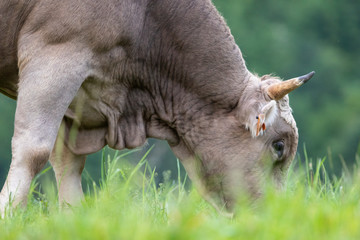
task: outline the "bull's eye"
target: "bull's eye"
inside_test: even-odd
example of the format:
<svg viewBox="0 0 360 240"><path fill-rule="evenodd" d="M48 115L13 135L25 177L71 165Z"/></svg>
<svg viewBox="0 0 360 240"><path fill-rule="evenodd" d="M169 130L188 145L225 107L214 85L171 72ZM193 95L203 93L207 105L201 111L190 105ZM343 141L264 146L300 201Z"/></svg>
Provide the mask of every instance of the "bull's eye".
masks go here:
<svg viewBox="0 0 360 240"><path fill-rule="evenodd" d="M284 151L284 141L282 140L277 141L273 142L273 146L272 144L274 151L275 149L275 153L277 154L277 156L279 160L282 156Z"/></svg>

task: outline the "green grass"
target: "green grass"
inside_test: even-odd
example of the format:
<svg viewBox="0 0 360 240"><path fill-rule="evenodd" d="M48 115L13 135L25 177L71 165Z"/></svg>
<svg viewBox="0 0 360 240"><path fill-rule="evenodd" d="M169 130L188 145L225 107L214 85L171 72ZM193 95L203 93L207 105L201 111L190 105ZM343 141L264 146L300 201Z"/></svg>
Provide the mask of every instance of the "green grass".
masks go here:
<svg viewBox="0 0 360 240"><path fill-rule="evenodd" d="M155 170L149 168L145 155L135 167L122 160L126 156L117 154L116 156L103 156L101 163L101 183L95 184L87 175L88 189L83 205L66 211L59 210L53 185L42 184L42 192L38 191L39 187L35 179L27 208L14 210L11 217L0 220L0 239L163 239L299 239L360 239L360 172L355 165L353 172L346 170L340 179L329 175L324 166L325 159L313 161L306 156L303 164L297 159L290 169L285 190L280 192L275 190L270 186L266 187L264 197L255 203L242 200L239 204L236 216L232 219L222 217L200 197L195 189L185 190L185 180L179 178L174 183L166 176L166 181L158 186L154 183Z"/></svg>

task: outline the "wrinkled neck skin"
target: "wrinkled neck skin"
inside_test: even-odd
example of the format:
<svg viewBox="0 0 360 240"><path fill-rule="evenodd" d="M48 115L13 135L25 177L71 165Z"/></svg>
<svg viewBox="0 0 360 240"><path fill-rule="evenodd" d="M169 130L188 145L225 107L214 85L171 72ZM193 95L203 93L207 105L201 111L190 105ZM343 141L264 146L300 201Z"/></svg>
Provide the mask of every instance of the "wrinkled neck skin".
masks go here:
<svg viewBox="0 0 360 240"><path fill-rule="evenodd" d="M146 71L140 71L140 77L136 81L143 79L141 83L134 83L149 92L149 98L152 102L154 114L177 132L179 137L183 137L195 123L204 116L216 112L229 112L238 104L240 94L244 89L251 75L246 68L240 51L236 44L227 26L210 1L191 1L182 1L186 6L178 7L179 3L168 1L169 6L154 6L153 12L162 16L162 22L156 22L157 28L161 29L156 35L160 37L148 36L143 36L142 39L149 38L148 45L139 50L139 55L146 55L145 59L150 59L150 62L140 63L140 70L142 66ZM150 15L147 24L156 24L150 20L157 18ZM133 97L138 100L138 95ZM168 9L175 9L169 12Z"/></svg>
<svg viewBox="0 0 360 240"><path fill-rule="evenodd" d="M194 155L195 144L192 139L188 139L192 129L201 121L207 121L211 125L212 114L220 115L229 112L237 106L239 98L251 76L246 67L240 51L223 19L210 1L163 1L159 3L155 1L147 5L145 12L143 27L139 31L135 41L123 47L128 57L121 67L121 81L126 90L122 90L125 104L119 107L122 118L121 122L124 147L130 148L139 146L144 142L146 137L153 137L167 140L171 146L176 146L183 142ZM117 148L115 144L109 144Z"/></svg>

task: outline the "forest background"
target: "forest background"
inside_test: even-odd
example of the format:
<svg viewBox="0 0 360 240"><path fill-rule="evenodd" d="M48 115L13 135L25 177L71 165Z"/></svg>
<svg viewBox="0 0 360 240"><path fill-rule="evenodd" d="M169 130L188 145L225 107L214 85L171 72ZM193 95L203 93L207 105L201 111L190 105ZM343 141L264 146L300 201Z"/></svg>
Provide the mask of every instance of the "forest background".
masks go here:
<svg viewBox="0 0 360 240"><path fill-rule="evenodd" d="M214 0L213 2L226 20L243 54L249 70L260 75L271 73L286 79L302 75L314 70L316 74L312 80L304 86L290 94L290 101L299 130L300 138L298 150L299 154L303 154L303 148L305 144L309 156L315 158L327 156L332 161L327 161L335 174L340 174L342 163L346 163L349 168L354 164L355 154L360 152L360 26L360 0L303 0L299 1L291 0ZM10 163L11 155L11 142L16 102L2 95L0 99L0 179L1 187L5 180ZM159 175L157 180L161 181L162 172L169 169L176 178L176 159L166 142L149 139L148 144L138 152L138 156L142 155L152 145L156 144L149 157L149 161L152 166L156 166ZM100 165L101 153L97 153L88 157L86 169L95 180L100 176ZM134 165L139 157L135 154Z"/></svg>

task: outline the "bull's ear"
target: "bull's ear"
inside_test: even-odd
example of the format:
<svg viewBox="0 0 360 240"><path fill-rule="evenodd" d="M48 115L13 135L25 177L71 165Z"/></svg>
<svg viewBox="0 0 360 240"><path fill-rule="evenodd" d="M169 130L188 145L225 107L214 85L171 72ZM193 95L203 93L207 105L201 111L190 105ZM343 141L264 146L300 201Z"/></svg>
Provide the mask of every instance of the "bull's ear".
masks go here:
<svg viewBox="0 0 360 240"><path fill-rule="evenodd" d="M251 133L252 137L256 137L264 134L266 128L272 125L276 118L278 110L277 109L277 105L275 100L272 100L269 102L261 108L260 112L255 115L257 116L251 116L251 118L249 122L248 127Z"/></svg>

